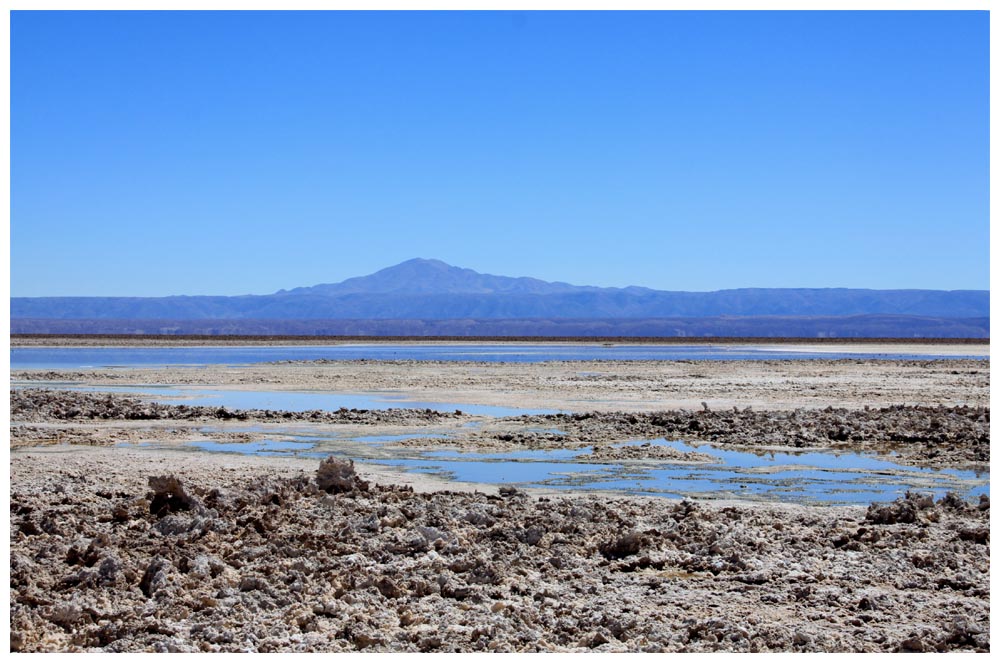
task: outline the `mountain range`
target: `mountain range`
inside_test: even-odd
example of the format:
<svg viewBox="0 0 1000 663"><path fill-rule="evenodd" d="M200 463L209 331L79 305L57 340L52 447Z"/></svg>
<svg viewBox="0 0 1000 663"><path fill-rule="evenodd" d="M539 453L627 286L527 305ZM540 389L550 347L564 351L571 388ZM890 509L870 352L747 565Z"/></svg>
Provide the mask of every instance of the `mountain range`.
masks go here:
<svg viewBox="0 0 1000 663"><path fill-rule="evenodd" d="M145 320L200 321L419 320L428 321L471 320L486 321L507 320L564 321L571 320L643 320L736 317L743 318L774 317L788 318L863 316L892 316L900 336L909 336L905 318L979 320L974 323L988 334L989 290L882 290L835 288L748 288L701 292L663 291L640 287L608 288L484 274L435 260L413 259L368 275L333 283L283 290L268 295L137 297L44 297L11 299L12 332L19 328L18 321L32 320L35 330L43 320L87 320L126 321Z"/></svg>

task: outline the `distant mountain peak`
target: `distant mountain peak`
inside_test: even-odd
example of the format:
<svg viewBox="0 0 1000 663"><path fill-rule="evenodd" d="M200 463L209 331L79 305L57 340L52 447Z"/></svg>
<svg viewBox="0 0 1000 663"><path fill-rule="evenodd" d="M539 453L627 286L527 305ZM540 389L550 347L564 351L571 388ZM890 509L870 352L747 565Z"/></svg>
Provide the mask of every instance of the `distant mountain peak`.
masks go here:
<svg viewBox="0 0 1000 663"><path fill-rule="evenodd" d="M377 274L398 271L403 271L412 272L417 270L430 273L454 269L460 269L438 259L429 258L412 258L399 263L379 270L372 275Z"/></svg>
<svg viewBox="0 0 1000 663"><path fill-rule="evenodd" d="M425 266L437 268L453 268L453 266L438 259L430 258L413 258L402 262L397 265L386 268L384 269L391 269L408 265L421 266Z"/></svg>
<svg viewBox="0 0 1000 663"><path fill-rule="evenodd" d="M614 288L600 288L589 286L574 286L566 283L545 281L526 277L508 277L480 273L470 269L453 266L439 259L413 258L366 276L350 278L339 283L298 288L278 293L289 295L313 295L330 296L352 294L411 294L418 295L489 294L515 294L538 295L561 294L572 292L619 291Z"/></svg>

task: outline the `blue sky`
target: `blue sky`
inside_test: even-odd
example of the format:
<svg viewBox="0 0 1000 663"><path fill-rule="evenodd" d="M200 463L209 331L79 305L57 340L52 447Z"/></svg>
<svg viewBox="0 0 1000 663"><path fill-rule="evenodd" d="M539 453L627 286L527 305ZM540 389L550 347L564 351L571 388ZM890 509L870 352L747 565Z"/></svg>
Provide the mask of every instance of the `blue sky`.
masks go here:
<svg viewBox="0 0 1000 663"><path fill-rule="evenodd" d="M989 21L987 12L422 12L175 12L13 12L11 23L11 292L12 296L220 294L262 293L360 276L413 257L435 258L483 272L605 286L639 285L675 291L744 287L989 288Z"/></svg>

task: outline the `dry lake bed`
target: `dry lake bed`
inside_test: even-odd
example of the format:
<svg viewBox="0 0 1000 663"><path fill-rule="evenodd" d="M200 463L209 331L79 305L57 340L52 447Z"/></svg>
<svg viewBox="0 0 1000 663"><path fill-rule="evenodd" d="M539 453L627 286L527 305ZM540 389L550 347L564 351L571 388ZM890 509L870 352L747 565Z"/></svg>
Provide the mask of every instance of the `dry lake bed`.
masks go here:
<svg viewBox="0 0 1000 663"><path fill-rule="evenodd" d="M11 651L81 651L985 651L989 651L989 351L987 345L790 345L396 344L149 347L119 343L113 346L11 348Z"/></svg>

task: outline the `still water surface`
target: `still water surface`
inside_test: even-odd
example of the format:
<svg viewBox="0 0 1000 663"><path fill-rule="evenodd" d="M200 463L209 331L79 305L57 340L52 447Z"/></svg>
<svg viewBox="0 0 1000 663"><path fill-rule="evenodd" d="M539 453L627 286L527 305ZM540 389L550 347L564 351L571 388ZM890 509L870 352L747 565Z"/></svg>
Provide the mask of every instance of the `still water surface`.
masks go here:
<svg viewBox="0 0 1000 663"><path fill-rule="evenodd" d="M256 346L127 348L119 347L15 347L10 350L11 369L67 369L99 367L238 365L275 361L330 360L417 360L507 362L527 363L562 360L689 360L821 359L865 358L900 359L989 358L984 355L951 356L927 354L918 355L894 353L880 354L840 352L802 352L746 346L712 346L564 344L346 344L333 346Z"/></svg>
<svg viewBox="0 0 1000 663"><path fill-rule="evenodd" d="M656 460L617 462L588 462L591 448L517 451L498 453L465 453L453 450L415 452L398 448L395 458L386 458L380 438L369 457L352 444L348 455L341 451L342 440L319 440L302 436L287 436L291 439L245 443L193 442L191 446L206 452L263 455L293 455L321 458L331 454L344 455L413 472L434 474L454 481L566 490L598 490L679 498L740 499L826 504L867 504L874 501L890 501L912 490L934 494L937 499L952 491L968 499L989 494L989 474L985 471L934 470L900 465L874 456L852 453L748 453L704 445L694 446L678 441L654 440L650 443L710 455L714 459L703 464Z"/></svg>

